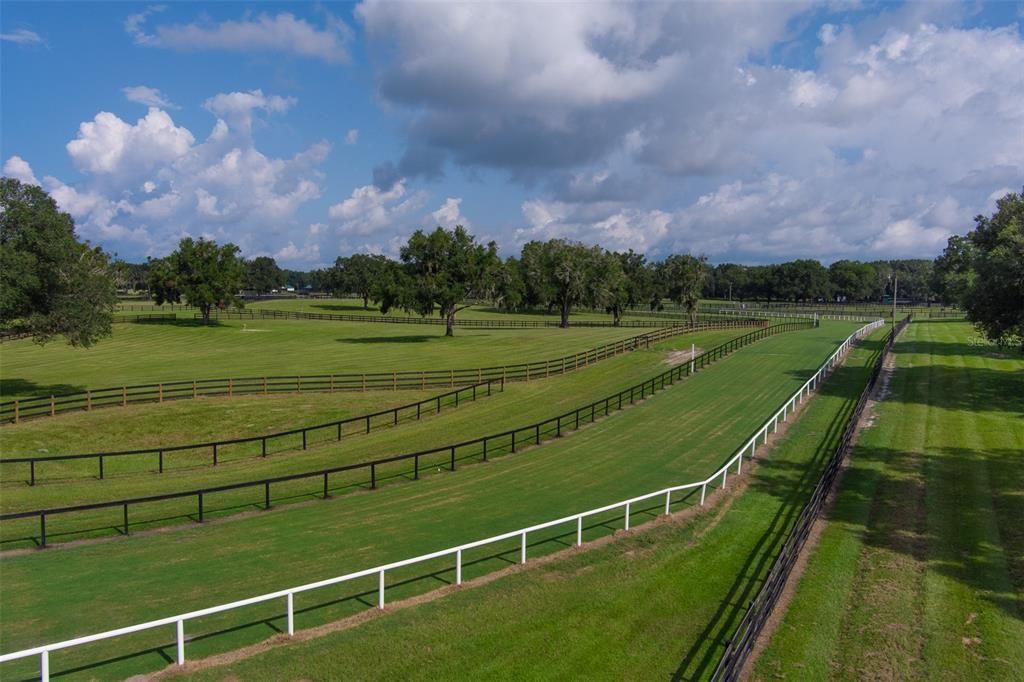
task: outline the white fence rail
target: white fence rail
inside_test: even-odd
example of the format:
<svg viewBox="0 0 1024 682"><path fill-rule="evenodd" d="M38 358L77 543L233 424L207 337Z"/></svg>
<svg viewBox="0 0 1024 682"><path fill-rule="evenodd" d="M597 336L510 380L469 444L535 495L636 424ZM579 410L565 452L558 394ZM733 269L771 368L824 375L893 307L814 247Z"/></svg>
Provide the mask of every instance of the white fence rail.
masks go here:
<svg viewBox="0 0 1024 682"><path fill-rule="evenodd" d="M294 635L294 595L374 575L378 576L377 605L382 610L385 605L386 574L396 569L444 557L454 557L457 585L462 583L463 552L518 537L520 541L520 563L527 563L527 535L576 521L576 546L582 545L583 519L611 511L624 510L624 528L629 530L631 508L638 503L664 497L666 514L670 513L673 493L700 488L700 505L704 505L708 487L713 486L721 479L720 488L726 487L729 470L735 465L737 474L741 473L743 456L748 453L753 458L760 438L766 444L770 429L773 434L803 400L815 390L841 360L857 339L884 325L884 320L876 320L852 333L819 368L755 433L726 463L704 480L670 487L590 510L430 553L319 581L264 594L245 599L81 637L0 655L0 663L33 656L40 656L40 677L43 682L49 682L49 653L56 651L156 628L173 625L175 629L177 664L185 663L185 621L278 599L284 599L288 634Z"/></svg>
<svg viewBox="0 0 1024 682"><path fill-rule="evenodd" d="M791 318L820 320L825 319L829 320L852 321L863 322L876 319L872 316L808 313L797 312L789 313L756 309L719 309L715 314L748 318Z"/></svg>

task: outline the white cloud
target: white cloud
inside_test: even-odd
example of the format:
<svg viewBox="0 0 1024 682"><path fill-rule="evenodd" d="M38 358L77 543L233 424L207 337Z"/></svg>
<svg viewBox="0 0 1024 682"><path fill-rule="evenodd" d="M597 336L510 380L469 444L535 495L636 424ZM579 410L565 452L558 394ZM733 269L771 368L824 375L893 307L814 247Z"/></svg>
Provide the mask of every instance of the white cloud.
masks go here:
<svg viewBox="0 0 1024 682"><path fill-rule="evenodd" d="M164 94L158 89L140 85L141 86L131 86L122 88L122 92L129 101L135 102L149 107L166 108L178 108L170 102Z"/></svg>
<svg viewBox="0 0 1024 682"><path fill-rule="evenodd" d="M77 138L66 145L66 149L77 167L90 173L127 175L145 172L183 157L191 150L195 138L185 127L177 127L167 113L151 106L146 116L140 119L133 125L108 112L99 112L92 121L80 124Z"/></svg>
<svg viewBox="0 0 1024 682"><path fill-rule="evenodd" d="M471 222L461 212L461 208L462 198L447 198L444 204L435 211L430 214L431 220L430 227L439 226L448 228L452 228L457 225L461 225L469 230L472 226Z"/></svg>
<svg viewBox="0 0 1024 682"><path fill-rule="evenodd" d="M125 22L125 29L138 45L175 49L184 51L223 50L241 52L279 52L315 59L334 64L347 62L349 58L348 45L352 37L352 30L343 22L324 10L325 26L319 28L289 13L280 13L275 15L261 14L255 17L247 16L240 20L183 24L167 24L156 26L153 33L146 33L145 25L152 14L162 10L163 6L154 6L140 13L130 15Z"/></svg>
<svg viewBox="0 0 1024 682"><path fill-rule="evenodd" d="M8 33L0 33L0 41L10 42L21 45L42 44L46 44L41 36L33 31L25 29L18 29Z"/></svg>
<svg viewBox="0 0 1024 682"><path fill-rule="evenodd" d="M34 174L30 164L20 157L15 155L8 158L4 164L3 171L4 176L16 179L23 183L37 186L41 184L37 179Z"/></svg>
<svg viewBox="0 0 1024 682"><path fill-rule="evenodd" d="M270 113L284 113L297 103L295 97L265 96L260 88L247 92L241 92L221 93L206 100L203 107L221 118L227 118L232 128L239 129L245 133L251 132L253 111L260 110Z"/></svg>
<svg viewBox="0 0 1024 682"><path fill-rule="evenodd" d="M359 138L359 129L349 129L346 134L344 140L346 145L353 145L357 143Z"/></svg>
<svg viewBox="0 0 1024 682"><path fill-rule="evenodd" d="M303 247L298 247L290 240L286 246L275 252L272 257L276 260L288 263L295 263L293 262L305 263L316 262L320 256L319 246L314 243L307 244Z"/></svg>
<svg viewBox="0 0 1024 682"><path fill-rule="evenodd" d="M382 190L372 184L353 189L350 197L330 207L327 214L333 219L340 220L339 230L342 234L357 235L367 235L395 227L397 222L420 208L425 200L425 195L420 191L407 196L405 181L401 180L387 190Z"/></svg>

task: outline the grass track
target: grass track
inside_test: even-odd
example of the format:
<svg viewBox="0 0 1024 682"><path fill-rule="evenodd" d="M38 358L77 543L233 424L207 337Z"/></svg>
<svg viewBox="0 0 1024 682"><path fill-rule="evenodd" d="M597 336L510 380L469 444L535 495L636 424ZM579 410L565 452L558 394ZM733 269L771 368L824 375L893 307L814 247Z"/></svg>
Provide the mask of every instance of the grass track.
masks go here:
<svg viewBox="0 0 1024 682"><path fill-rule="evenodd" d="M213 668L191 676L196 680L369 679L437 680L566 679L707 679L746 602L752 596L810 492L870 372L868 368L882 342L877 332L872 341L857 349L827 383L828 393L814 398L780 442L746 479L747 490L729 505L713 508L689 521L659 524L639 529L600 549L571 553L550 564L537 566L476 589L458 591L438 601L406 609L320 639L281 647L232 665Z"/></svg>
<svg viewBox="0 0 1024 682"><path fill-rule="evenodd" d="M0 626L4 651L246 596L413 555L605 503L706 474L732 453L737 444L811 373L853 326L835 325L769 338L689 379L681 386L567 439L530 452L407 485L395 485L370 494L288 508L215 524L189 526L158 534L2 558L5 586L0 601L5 616ZM61 655L53 664L56 671L130 651L145 651L90 670L87 674L109 677L162 666L169 633L151 632ZM281 610L275 605L207 618L190 626L190 632L223 633L190 643L193 657L264 639ZM320 596L321 604L301 603L303 626L364 610L359 594L371 586L355 584ZM431 589L452 567L441 564L394 575L389 600ZM501 555L467 556L466 579L507 564ZM539 554L561 547L561 540L537 538L530 551ZM605 532L597 520L586 537ZM45 618L45 614L61 612L61 619Z"/></svg>
<svg viewBox="0 0 1024 682"><path fill-rule="evenodd" d="M1024 430L1024 360L965 343L975 332L968 324L947 322L914 323L896 346L897 363L889 397L876 408L875 425L862 433L830 519L782 623L756 666L755 678L954 680L985 679L1024 679Z"/></svg>

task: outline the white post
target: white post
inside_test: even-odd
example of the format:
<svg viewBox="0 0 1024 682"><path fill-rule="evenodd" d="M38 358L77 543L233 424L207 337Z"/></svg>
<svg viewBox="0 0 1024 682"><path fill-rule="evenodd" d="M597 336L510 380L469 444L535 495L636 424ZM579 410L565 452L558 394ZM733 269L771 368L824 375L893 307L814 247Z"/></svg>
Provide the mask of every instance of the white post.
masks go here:
<svg viewBox="0 0 1024 682"><path fill-rule="evenodd" d="M701 496L700 505L704 507L706 488L706 483L702 485L701 492Z"/></svg>
<svg viewBox="0 0 1024 682"><path fill-rule="evenodd" d="M740 454L737 458L737 475L741 474L741 467L743 458L741 452Z"/></svg>
<svg viewBox="0 0 1024 682"><path fill-rule="evenodd" d="M787 414L788 402L787 404L783 406L782 415L782 420L785 421L787 420Z"/></svg>
<svg viewBox="0 0 1024 682"><path fill-rule="evenodd" d="M690 374L693 374L695 370L695 363L694 359L695 353L695 345L693 342L691 345L691 355L690 370Z"/></svg>
<svg viewBox="0 0 1024 682"><path fill-rule="evenodd" d="M583 516L577 517L577 536L576 545L578 546L582 545Z"/></svg>
<svg viewBox="0 0 1024 682"><path fill-rule="evenodd" d="M41 654L40 667L41 682L49 682L49 662L48 651L44 650Z"/></svg>
<svg viewBox="0 0 1024 682"><path fill-rule="evenodd" d="M625 516L624 529L629 531L630 515L630 505L628 502L625 507Z"/></svg>
<svg viewBox="0 0 1024 682"><path fill-rule="evenodd" d="M773 419L773 433L777 433L778 429L778 413Z"/></svg>
<svg viewBox="0 0 1024 682"><path fill-rule="evenodd" d="M385 605L385 571L381 570L379 573L378 590L378 608L383 609Z"/></svg>
<svg viewBox="0 0 1024 682"><path fill-rule="evenodd" d="M520 563L525 564L527 556L527 533L524 531L521 536L521 542Z"/></svg>
<svg viewBox="0 0 1024 682"><path fill-rule="evenodd" d="M671 494L671 490L666 494L665 509L665 514L668 515L670 514Z"/></svg>
<svg viewBox="0 0 1024 682"><path fill-rule="evenodd" d="M726 486L727 476L727 469L723 469L722 476L722 486L723 490Z"/></svg>
<svg viewBox="0 0 1024 682"><path fill-rule="evenodd" d="M765 446L767 444L768 436L768 425L766 424L763 430L764 436L764 442Z"/></svg>
<svg viewBox="0 0 1024 682"><path fill-rule="evenodd" d="M461 585L462 581L462 551L458 550L456 553L456 585Z"/></svg>
<svg viewBox="0 0 1024 682"><path fill-rule="evenodd" d="M287 627L288 635L290 636L294 635L294 614L293 593L287 593Z"/></svg>
<svg viewBox="0 0 1024 682"><path fill-rule="evenodd" d="M183 620L176 620L177 657L177 664L182 666L185 662L185 646L184 637Z"/></svg>

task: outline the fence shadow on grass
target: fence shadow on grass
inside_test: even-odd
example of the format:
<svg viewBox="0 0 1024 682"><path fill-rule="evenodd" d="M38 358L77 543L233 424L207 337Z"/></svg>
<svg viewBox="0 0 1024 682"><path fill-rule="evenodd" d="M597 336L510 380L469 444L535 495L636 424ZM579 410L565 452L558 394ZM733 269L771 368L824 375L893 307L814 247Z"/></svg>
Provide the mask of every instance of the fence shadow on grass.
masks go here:
<svg viewBox="0 0 1024 682"><path fill-rule="evenodd" d="M764 532L753 547L722 600L714 615L683 656L680 664L671 676L672 681L705 679L713 671L726 645L762 584L766 575L817 483L822 470L845 427L854 406L852 402L832 419L825 432L817 442L813 455L806 461L794 462L770 457L758 460L758 468L750 482L750 490L777 497L781 504ZM847 396L855 402L860 386L847 386ZM836 369L836 374L843 372L870 371L863 368L853 369L844 366ZM834 375L825 385L842 383Z"/></svg>
<svg viewBox="0 0 1024 682"><path fill-rule="evenodd" d="M17 377L0 378L0 393L5 399L20 396L59 395L57 394L78 392L86 390L84 386L71 384L44 384L35 382L31 380Z"/></svg>
<svg viewBox="0 0 1024 682"><path fill-rule="evenodd" d="M340 343L359 344L368 344L421 343L430 341L439 338L443 338L443 335L436 334L434 335L386 336L366 337L340 338L335 340Z"/></svg>

